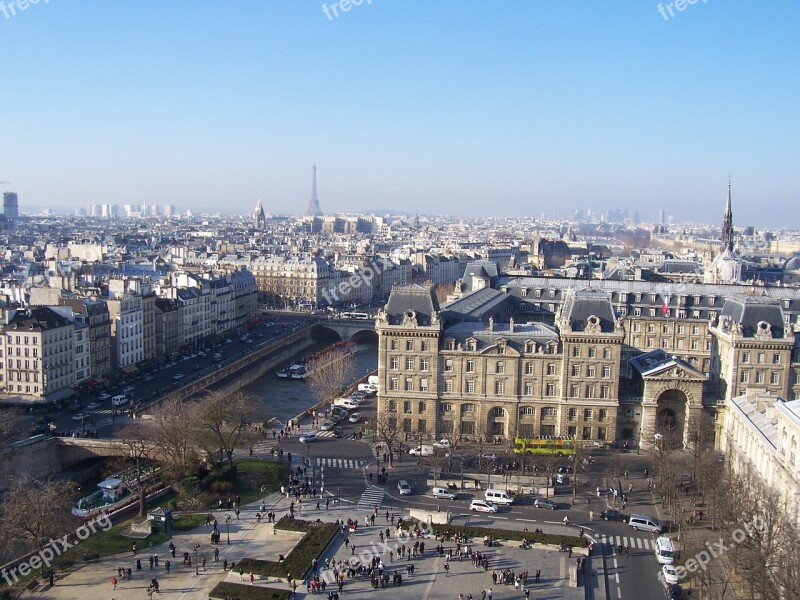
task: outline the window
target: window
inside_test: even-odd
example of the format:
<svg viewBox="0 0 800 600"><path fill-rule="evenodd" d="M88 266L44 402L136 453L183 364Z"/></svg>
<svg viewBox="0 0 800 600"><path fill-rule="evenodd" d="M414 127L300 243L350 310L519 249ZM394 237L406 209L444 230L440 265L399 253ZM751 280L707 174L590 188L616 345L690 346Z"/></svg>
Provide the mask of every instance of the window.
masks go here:
<svg viewBox="0 0 800 600"><path fill-rule="evenodd" d="M610 359L611 357L611 349L606 347L606 348L603 349L603 358L606 359Z"/></svg>
<svg viewBox="0 0 800 600"><path fill-rule="evenodd" d="M475 435L475 421L462 421L461 423L460 430L462 435Z"/></svg>
<svg viewBox="0 0 800 600"><path fill-rule="evenodd" d="M570 397L575 398L577 398L579 393L579 386L574 384L570 386Z"/></svg>
<svg viewBox="0 0 800 600"><path fill-rule="evenodd" d="M398 377L392 377L390 380L390 390L395 391L399 389L399 384Z"/></svg>
<svg viewBox="0 0 800 600"><path fill-rule="evenodd" d="M600 409L598 415L598 420L601 422L606 422L608 413L607 409Z"/></svg>
<svg viewBox="0 0 800 600"><path fill-rule="evenodd" d="M778 385L780 382L780 376L778 372L777 372L772 371L770 379L770 383L773 385Z"/></svg>
<svg viewBox="0 0 800 600"><path fill-rule="evenodd" d="M765 361L765 353L759 351L757 359L758 363L759 364L763 364Z"/></svg>
<svg viewBox="0 0 800 600"><path fill-rule="evenodd" d="M390 342L390 349L393 350L397 350L398 348L397 340L393 339Z"/></svg>
<svg viewBox="0 0 800 600"><path fill-rule="evenodd" d="M387 410L390 412L396 412L397 408L397 402L394 400L389 400L387 404Z"/></svg>
<svg viewBox="0 0 800 600"><path fill-rule="evenodd" d="M466 363L466 372L471 373L475 371L475 362L472 360L468 360Z"/></svg>
<svg viewBox="0 0 800 600"><path fill-rule="evenodd" d="M700 329L698 325L693 325L692 328L692 335L699 335L700 331Z"/></svg>
<svg viewBox="0 0 800 600"><path fill-rule="evenodd" d="M773 361L772 359L773 364L780 364L781 362L781 355L778 353L774 353L773 356Z"/></svg>
<svg viewBox="0 0 800 600"><path fill-rule="evenodd" d="M453 360L451 359L446 359L445 362L444 369L447 373L453 371Z"/></svg>
<svg viewBox="0 0 800 600"><path fill-rule="evenodd" d="M423 392L428 390L428 377L424 377L420 379L420 391L424 391Z"/></svg>
<svg viewBox="0 0 800 600"><path fill-rule="evenodd" d="M661 346L664 350L665 349L669 348L669 342L668 338L662 338L661 341Z"/></svg>
<svg viewBox="0 0 800 600"><path fill-rule="evenodd" d="M520 415L529 416L534 416L535 412L535 407L525 406L520 408Z"/></svg>
<svg viewBox="0 0 800 600"><path fill-rule="evenodd" d="M571 422L577 419L577 408L570 408L568 411L568 418Z"/></svg>
<svg viewBox="0 0 800 600"><path fill-rule="evenodd" d="M453 379L447 378L444 382L444 392L449 393L453 392L454 386L454 384Z"/></svg>
<svg viewBox="0 0 800 600"><path fill-rule="evenodd" d="M409 377L408 376L405 380L405 388L404 386L405 391L413 391L413 378Z"/></svg>
<svg viewBox="0 0 800 600"><path fill-rule="evenodd" d="M453 409L453 405L450 403L441 403L440 406L440 412L442 413L451 412Z"/></svg>
<svg viewBox="0 0 800 600"><path fill-rule="evenodd" d="M408 370L413 370L414 368L414 359L411 357L406 357L405 365L405 369Z"/></svg>
<svg viewBox="0 0 800 600"><path fill-rule="evenodd" d="M576 436L576 426L568 426L567 429L567 437L571 438L575 438Z"/></svg>
<svg viewBox="0 0 800 600"><path fill-rule="evenodd" d="M395 356L396 357L391 357L390 364L390 369L393 370L398 370L399 368L399 358Z"/></svg>
<svg viewBox="0 0 800 600"><path fill-rule="evenodd" d="M404 401L403 404L403 412L406 413L411 413L411 401Z"/></svg>
<svg viewBox="0 0 800 600"><path fill-rule="evenodd" d="M591 428L589 427L583 427L582 430L582 438L583 440L587 440L591 439Z"/></svg>
<svg viewBox="0 0 800 600"><path fill-rule="evenodd" d="M756 381L754 381L758 384L763 384L765 379L763 371L757 371L756 374Z"/></svg>
<svg viewBox="0 0 800 600"><path fill-rule="evenodd" d="M406 343L406 351L413 351L414 347L413 346L413 340L407 340Z"/></svg>
<svg viewBox="0 0 800 600"><path fill-rule="evenodd" d="M580 357L581 352L580 351L580 347L576 345L572 347L572 353L571 353L573 357Z"/></svg>
<svg viewBox="0 0 800 600"><path fill-rule="evenodd" d="M505 410L501 407L493 407L492 410L492 416L497 417L501 417L501 418L505 416Z"/></svg>
<svg viewBox="0 0 800 600"><path fill-rule="evenodd" d="M530 396L533 395L533 391L534 387L532 382L525 382L524 387L524 395Z"/></svg>
<svg viewBox="0 0 800 600"><path fill-rule="evenodd" d="M546 370L546 374L550 376L555 375L555 364L553 363L548 363L547 366Z"/></svg>
<svg viewBox="0 0 800 600"><path fill-rule="evenodd" d="M554 396L555 394L555 387L553 383L547 383L545 387L545 396Z"/></svg>
<svg viewBox="0 0 800 600"><path fill-rule="evenodd" d="M594 398L594 385L586 385L585 388L585 397L588 398Z"/></svg>
<svg viewBox="0 0 800 600"><path fill-rule="evenodd" d="M740 378L740 382L743 383L748 383L749 381L749 372L745 370L744 369L741 373Z"/></svg>
<svg viewBox="0 0 800 600"><path fill-rule="evenodd" d="M495 373L500 374L504 373L504 361L497 361L495 367Z"/></svg>
<svg viewBox="0 0 800 600"><path fill-rule="evenodd" d="M611 367L605 364L602 368L602 378L606 378L607 379L611 377Z"/></svg>
<svg viewBox="0 0 800 600"><path fill-rule="evenodd" d="M424 401L419 401L418 404L418 414L422 414L426 412L426 402Z"/></svg>
<svg viewBox="0 0 800 600"><path fill-rule="evenodd" d="M427 421L424 419L420 419L418 420L418 424L417 431L420 433L426 433L427 431Z"/></svg>
<svg viewBox="0 0 800 600"><path fill-rule="evenodd" d="M589 347L588 350L588 357L590 358L594 358L596 355L596 351L595 347Z"/></svg>
<svg viewBox="0 0 800 600"><path fill-rule="evenodd" d="M470 403L466 403L468 404L463 404L461 408L463 414L464 413L471 413L475 412L475 405Z"/></svg>
<svg viewBox="0 0 800 600"><path fill-rule="evenodd" d="M654 331L654 324L650 323L647 326L647 332L649 333L653 333Z"/></svg>
<svg viewBox="0 0 800 600"><path fill-rule="evenodd" d="M495 382L494 388L495 390L495 395L502 395L504 392L504 382L499 380Z"/></svg>
<svg viewBox="0 0 800 600"><path fill-rule="evenodd" d="M575 377L580 377L580 365L578 364L573 364L571 370L572 376Z"/></svg>
<svg viewBox="0 0 800 600"><path fill-rule="evenodd" d="M699 349L699 341L695 339L692 339L690 343L691 350L693 350L695 351Z"/></svg>
<svg viewBox="0 0 800 600"><path fill-rule="evenodd" d="M427 340L423 340L422 342L421 340L421 351L425 352L429 350L429 343Z"/></svg>
<svg viewBox="0 0 800 600"><path fill-rule="evenodd" d="M429 359L427 358L423 358L421 359L420 360L420 371L428 371L429 369Z"/></svg>
<svg viewBox="0 0 800 600"><path fill-rule="evenodd" d="M606 428L600 426L597 430L597 439L600 440L605 440L606 438Z"/></svg>
<svg viewBox="0 0 800 600"><path fill-rule="evenodd" d="M525 374L528 375L533 375L534 373L534 366L532 362L526 362L525 365Z"/></svg>
<svg viewBox="0 0 800 600"><path fill-rule="evenodd" d="M470 394L475 393L475 384L474 380L467 380L466 385L466 393Z"/></svg>
<svg viewBox="0 0 800 600"><path fill-rule="evenodd" d="M746 364L749 363L750 363L750 353L748 352L743 352L742 355L742 363Z"/></svg>
<svg viewBox="0 0 800 600"><path fill-rule="evenodd" d="M403 432L408 433L412 432L411 425L411 419L409 418L404 418L403 421Z"/></svg>
<svg viewBox="0 0 800 600"><path fill-rule="evenodd" d="M556 408L554 407L545 407L541 409L542 417L555 417L556 415Z"/></svg>
<svg viewBox="0 0 800 600"><path fill-rule="evenodd" d="M592 418L592 410L590 409L584 409L583 414L583 420L586 421L590 421Z"/></svg>
<svg viewBox="0 0 800 600"><path fill-rule="evenodd" d="M589 365L587 368L587 376L593 379L596 375L596 366L594 365Z"/></svg>
<svg viewBox="0 0 800 600"><path fill-rule="evenodd" d="M607 385L603 385L600 389L600 398L606 399L610 398L610 387Z"/></svg>

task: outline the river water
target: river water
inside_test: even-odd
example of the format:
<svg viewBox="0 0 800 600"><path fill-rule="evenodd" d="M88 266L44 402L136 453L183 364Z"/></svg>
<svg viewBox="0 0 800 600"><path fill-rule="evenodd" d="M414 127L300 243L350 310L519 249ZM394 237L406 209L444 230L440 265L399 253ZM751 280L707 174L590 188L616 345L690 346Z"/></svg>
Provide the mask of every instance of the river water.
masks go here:
<svg viewBox="0 0 800 600"><path fill-rule="evenodd" d="M254 422L276 418L283 424L318 402L310 392L309 387L303 380L278 379L276 375L277 371L289 365L292 361L287 361L250 384L244 389L257 399L257 403L254 413ZM377 343L358 343L360 350L355 356L351 373L351 382L362 378L366 375L377 369ZM315 345L301 355L297 356L296 360L332 344L326 342Z"/></svg>

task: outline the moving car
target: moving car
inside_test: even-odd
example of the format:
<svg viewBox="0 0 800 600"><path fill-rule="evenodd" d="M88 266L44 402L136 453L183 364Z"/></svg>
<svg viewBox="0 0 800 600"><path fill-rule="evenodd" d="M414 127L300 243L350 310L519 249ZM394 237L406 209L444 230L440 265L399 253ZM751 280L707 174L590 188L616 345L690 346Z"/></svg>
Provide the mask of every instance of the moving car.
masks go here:
<svg viewBox="0 0 800 600"><path fill-rule="evenodd" d="M323 431L328 431L334 428L334 424L332 421L328 421L326 420L327 421L323 421L319 428Z"/></svg>
<svg viewBox="0 0 800 600"><path fill-rule="evenodd" d="M134 387L130 385L126 386L125 386L122 391L126 394L130 393L134 391Z"/></svg>
<svg viewBox="0 0 800 600"><path fill-rule="evenodd" d="M311 432L303 435L299 438L299 442L302 443L310 443L318 441L318 437L316 433Z"/></svg>
<svg viewBox="0 0 800 600"><path fill-rule="evenodd" d="M491 452L489 453L485 453L481 454L481 458L485 460L489 460L492 461L497 459L497 457L496 453Z"/></svg>
<svg viewBox="0 0 800 600"><path fill-rule="evenodd" d="M455 500L457 496L457 494L446 488L438 487L434 487L432 491L433 497L437 499L442 498L442 499Z"/></svg>
<svg viewBox="0 0 800 600"><path fill-rule="evenodd" d="M674 585L679 583L679 578L676 570L674 566L670 564L664 564L661 570L661 577L666 585Z"/></svg>
<svg viewBox="0 0 800 600"><path fill-rule="evenodd" d="M173 379L177 381L181 380L186 377L185 376L185 375L181 373L175 373L177 374L173 375Z"/></svg>
<svg viewBox="0 0 800 600"><path fill-rule="evenodd" d="M128 398L124 395L117 395L112 398L112 405L117 407L122 406L123 406L128 402Z"/></svg>
<svg viewBox="0 0 800 600"><path fill-rule="evenodd" d="M355 412L350 415L350 416L348 420L350 423L357 423L360 421L361 417L360 413L356 412Z"/></svg>
<svg viewBox="0 0 800 600"><path fill-rule="evenodd" d="M412 491L410 486L406 480L400 480L398 483L398 490L401 495L411 495Z"/></svg>
<svg viewBox="0 0 800 600"><path fill-rule="evenodd" d="M494 513L498 512L498 506L494 505L481 500L473 500L470 505L470 510L474 512L481 512Z"/></svg>
<svg viewBox="0 0 800 600"><path fill-rule="evenodd" d="M430 456L434 454L434 447L431 445L422 445L415 448L409 449L409 454L415 456Z"/></svg>
<svg viewBox="0 0 800 600"><path fill-rule="evenodd" d="M452 446L450 440L446 439L442 439L438 441L433 443L434 448L448 449Z"/></svg>
<svg viewBox="0 0 800 600"><path fill-rule="evenodd" d="M339 426L337 426L333 428L334 436L338 438L340 438L344 436L343 428Z"/></svg>
<svg viewBox="0 0 800 600"><path fill-rule="evenodd" d="M609 510L603 511L600 515L601 519L607 521L613 521L628 522L628 516L616 510L610 509Z"/></svg>
<svg viewBox="0 0 800 600"><path fill-rule="evenodd" d="M537 498L534 502L534 508L541 508L553 510L557 509L557 504L550 499L546 498Z"/></svg>
<svg viewBox="0 0 800 600"><path fill-rule="evenodd" d="M86 413L79 412L72 415L72 417L71 417L73 421L80 422L84 420L84 419L88 419L90 416Z"/></svg>
<svg viewBox="0 0 800 600"><path fill-rule="evenodd" d="M106 400L112 397L111 396L110 394L106 392L103 392L97 397L101 400Z"/></svg>
<svg viewBox="0 0 800 600"><path fill-rule="evenodd" d="M101 404L96 402L92 402L88 404L86 408L89 410L95 410L101 407Z"/></svg>

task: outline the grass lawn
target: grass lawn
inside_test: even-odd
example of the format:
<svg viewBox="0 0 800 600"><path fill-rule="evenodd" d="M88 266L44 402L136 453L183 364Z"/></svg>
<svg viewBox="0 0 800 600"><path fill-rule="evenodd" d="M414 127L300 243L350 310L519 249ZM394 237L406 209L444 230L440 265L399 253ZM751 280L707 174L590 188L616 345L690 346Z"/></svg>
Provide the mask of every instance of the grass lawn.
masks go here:
<svg viewBox="0 0 800 600"><path fill-rule="evenodd" d="M198 514L194 513L192 514L181 514L174 518L173 523L173 529L176 531L186 531L197 527L206 525L206 519L207 513Z"/></svg>
<svg viewBox="0 0 800 600"><path fill-rule="evenodd" d="M130 552L132 543L136 542L138 550L142 551L166 541L171 537L164 534L152 534L144 540L133 540L122 535L129 529L131 523L139 520L138 515L136 518L114 526L106 532L100 531L95 535L81 542L76 546L66 551L56 563L64 561L82 562L84 553L89 554L97 554L102 557L125 552Z"/></svg>
<svg viewBox="0 0 800 600"><path fill-rule="evenodd" d="M244 459L236 463L237 475L234 490L235 494L241 496L241 504L243 505L254 502L279 488L282 482L286 481L288 475L289 467L288 463L267 461L255 459Z"/></svg>

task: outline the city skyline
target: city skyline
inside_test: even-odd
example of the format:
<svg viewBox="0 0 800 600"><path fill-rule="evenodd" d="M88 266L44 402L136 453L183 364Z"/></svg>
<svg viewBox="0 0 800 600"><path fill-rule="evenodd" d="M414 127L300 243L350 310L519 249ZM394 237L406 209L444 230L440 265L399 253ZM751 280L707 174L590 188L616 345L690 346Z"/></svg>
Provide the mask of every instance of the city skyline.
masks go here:
<svg viewBox="0 0 800 600"><path fill-rule="evenodd" d="M735 226L778 227L793 206L799 184L796 143L800 122L791 105L799 89L798 44L791 27L800 9L793 3L694 3L664 19L656 4L625 2L604 5L505 3L501 9L479 3L374 2L354 4L331 19L319 3L241 3L227 10L184 2L104 6L44 2L0 19L5 56L19 56L6 64L6 119L0 179L14 182L2 189L19 193L21 213L36 205L61 213L95 204L160 204L200 212L219 205L247 215L260 197L268 214L300 214L310 196L309 169L317 164L320 206L325 213L396 212L466 216L569 217L574 209L602 213L612 207L639 213L642 222L657 222L661 210L679 222L718 223L725 204L727 176L732 173Z"/></svg>

